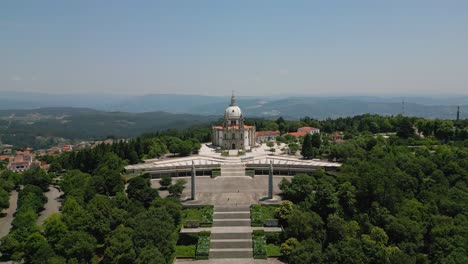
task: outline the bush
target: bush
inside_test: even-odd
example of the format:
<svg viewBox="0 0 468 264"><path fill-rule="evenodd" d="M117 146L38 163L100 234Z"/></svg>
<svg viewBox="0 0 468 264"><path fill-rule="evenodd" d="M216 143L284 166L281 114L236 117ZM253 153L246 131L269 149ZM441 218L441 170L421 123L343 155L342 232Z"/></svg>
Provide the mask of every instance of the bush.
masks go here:
<svg viewBox="0 0 468 264"><path fill-rule="evenodd" d="M197 233L180 233L179 236L179 238L177 242L177 245L196 245L198 242L199 234Z"/></svg>
<svg viewBox="0 0 468 264"><path fill-rule="evenodd" d="M268 232L266 233L265 234L267 244L281 245L281 232Z"/></svg>
<svg viewBox="0 0 468 264"><path fill-rule="evenodd" d="M254 238L256 236L265 236L265 231L262 229L258 229L260 230L253 230L253 234Z"/></svg>
<svg viewBox="0 0 468 264"><path fill-rule="evenodd" d="M186 220L184 226L186 228L198 228L200 226L200 222L197 220Z"/></svg>
<svg viewBox="0 0 468 264"><path fill-rule="evenodd" d="M210 232L206 231L202 232L200 232L199 235L198 242L196 247L195 258L198 259L207 259L209 258L210 240Z"/></svg>
<svg viewBox="0 0 468 264"><path fill-rule="evenodd" d="M265 236L258 236L254 235L253 238L253 255L254 259L266 259L267 257L267 249Z"/></svg>
<svg viewBox="0 0 468 264"><path fill-rule="evenodd" d="M204 227L211 227L213 222L213 206L205 206L200 209L201 213L201 226Z"/></svg>
<svg viewBox="0 0 468 264"><path fill-rule="evenodd" d="M214 169L212 170L212 174L211 176L212 178L217 177L221 175L221 172L219 168Z"/></svg>

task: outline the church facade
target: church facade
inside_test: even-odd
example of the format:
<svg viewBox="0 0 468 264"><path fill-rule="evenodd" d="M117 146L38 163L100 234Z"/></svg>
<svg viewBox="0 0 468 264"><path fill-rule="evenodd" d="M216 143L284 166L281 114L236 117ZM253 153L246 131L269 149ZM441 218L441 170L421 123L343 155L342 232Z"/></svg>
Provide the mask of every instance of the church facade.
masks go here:
<svg viewBox="0 0 468 264"><path fill-rule="evenodd" d="M255 126L249 126L244 124L244 120L241 109L237 105L236 99L233 94L231 98L231 103L226 109L224 115L223 122L223 126L212 126L212 144L226 150L236 149L241 150L245 150L249 149L255 145Z"/></svg>

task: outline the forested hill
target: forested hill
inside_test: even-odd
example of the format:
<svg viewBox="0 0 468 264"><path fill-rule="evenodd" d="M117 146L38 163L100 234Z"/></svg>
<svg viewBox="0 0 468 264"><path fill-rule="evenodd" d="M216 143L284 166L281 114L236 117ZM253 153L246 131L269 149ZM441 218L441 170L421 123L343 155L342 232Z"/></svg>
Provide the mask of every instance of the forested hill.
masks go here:
<svg viewBox="0 0 468 264"><path fill-rule="evenodd" d="M116 112L106 112L83 108L43 108L32 110L0 110L0 132L2 142L18 146L29 145L29 146L37 144L37 139L55 137L84 140L89 139L101 139L111 135L120 138L134 137L144 133L154 132L160 130L172 128L177 129L186 128L201 124L206 125L217 118L213 116L201 116L185 114L173 114L165 112L132 113Z"/></svg>

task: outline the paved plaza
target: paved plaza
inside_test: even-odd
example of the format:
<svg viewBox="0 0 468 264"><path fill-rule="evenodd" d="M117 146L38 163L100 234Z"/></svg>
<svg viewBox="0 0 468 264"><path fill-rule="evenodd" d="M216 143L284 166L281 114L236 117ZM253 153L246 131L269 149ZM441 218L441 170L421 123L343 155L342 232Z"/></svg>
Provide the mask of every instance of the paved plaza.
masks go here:
<svg viewBox="0 0 468 264"><path fill-rule="evenodd" d="M212 178L208 176L197 176L195 186L196 194L195 201L188 200L191 195L191 184L190 177L180 177L172 180L183 179L187 181L182 196L182 200L186 200L184 204L197 204L220 205L248 205L260 203L267 197L268 187L268 176L256 176L252 178L248 176L230 177L220 177ZM265 201L265 203L272 203L279 202L281 197L277 196L280 192L278 185L283 178L291 179L293 176L275 176L273 179L273 187L274 199L270 201ZM160 188L159 179L153 179L151 182L153 188ZM161 196L167 196L167 191L160 191Z"/></svg>

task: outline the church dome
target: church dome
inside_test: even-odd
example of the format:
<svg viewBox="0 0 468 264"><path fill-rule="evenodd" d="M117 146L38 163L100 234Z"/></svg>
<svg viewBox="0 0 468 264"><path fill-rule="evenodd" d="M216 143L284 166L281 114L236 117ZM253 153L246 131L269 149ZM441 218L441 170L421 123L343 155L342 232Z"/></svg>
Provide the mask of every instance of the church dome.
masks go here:
<svg viewBox="0 0 468 264"><path fill-rule="evenodd" d="M231 120L236 119L240 119L242 114L241 109L237 106L230 106L226 108L225 113L225 118Z"/></svg>
<svg viewBox="0 0 468 264"><path fill-rule="evenodd" d="M225 111L225 118L229 120L236 120L241 119L242 113L241 109L237 106L236 98L233 94L231 98L231 102L230 106L227 107Z"/></svg>

